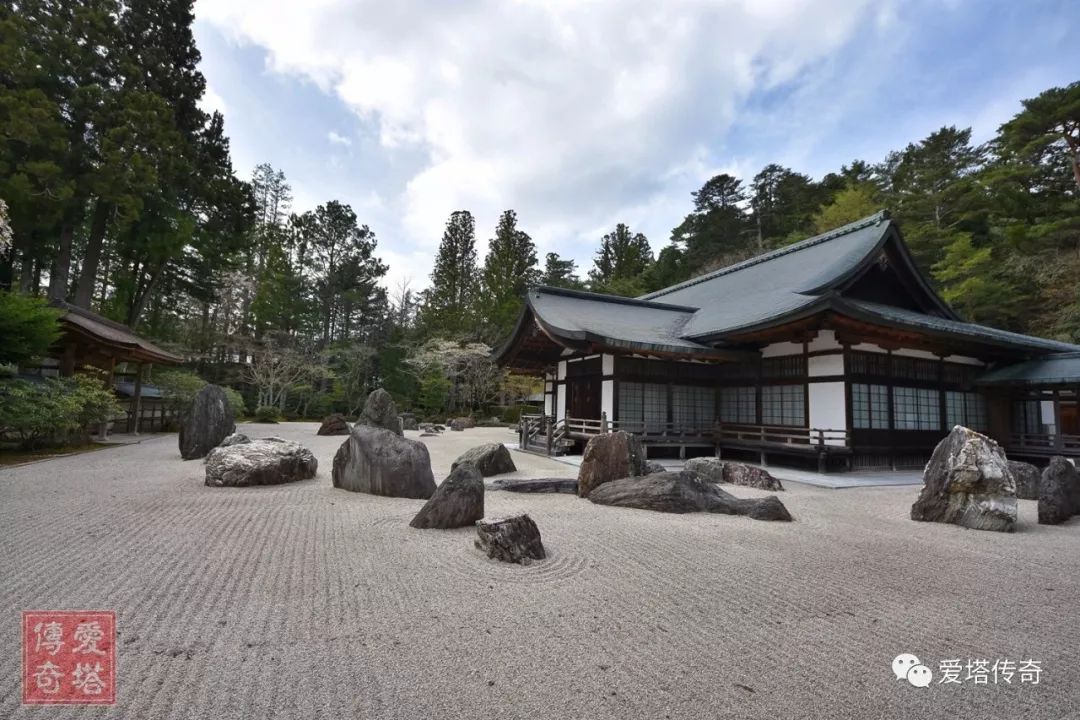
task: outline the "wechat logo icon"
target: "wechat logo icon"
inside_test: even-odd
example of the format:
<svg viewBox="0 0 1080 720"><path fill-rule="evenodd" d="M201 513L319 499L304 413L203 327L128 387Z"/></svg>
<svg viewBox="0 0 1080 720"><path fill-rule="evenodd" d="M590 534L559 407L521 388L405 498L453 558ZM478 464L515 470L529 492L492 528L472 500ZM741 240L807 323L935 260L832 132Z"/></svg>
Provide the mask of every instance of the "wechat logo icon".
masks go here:
<svg viewBox="0 0 1080 720"><path fill-rule="evenodd" d="M912 686L926 688L932 683L932 673L929 668L922 664L916 656L908 653L897 655L892 662L892 669L897 679L906 679Z"/></svg>

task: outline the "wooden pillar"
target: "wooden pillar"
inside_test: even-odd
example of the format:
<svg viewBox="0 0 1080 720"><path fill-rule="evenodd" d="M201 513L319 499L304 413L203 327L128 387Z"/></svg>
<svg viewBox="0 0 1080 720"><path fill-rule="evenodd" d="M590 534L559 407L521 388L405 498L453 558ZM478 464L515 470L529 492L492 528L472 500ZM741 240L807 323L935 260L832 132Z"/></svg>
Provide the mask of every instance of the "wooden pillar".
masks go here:
<svg viewBox="0 0 1080 720"><path fill-rule="evenodd" d="M143 374L143 363L136 363L136 372L134 384L134 390L131 403L133 416L132 433L138 437L140 430L141 404L141 398Z"/></svg>
<svg viewBox="0 0 1080 720"><path fill-rule="evenodd" d="M105 382L106 389L112 393L116 361L116 357L110 357L108 371ZM108 429L109 417L104 417L99 424L99 440L105 440L108 438Z"/></svg>

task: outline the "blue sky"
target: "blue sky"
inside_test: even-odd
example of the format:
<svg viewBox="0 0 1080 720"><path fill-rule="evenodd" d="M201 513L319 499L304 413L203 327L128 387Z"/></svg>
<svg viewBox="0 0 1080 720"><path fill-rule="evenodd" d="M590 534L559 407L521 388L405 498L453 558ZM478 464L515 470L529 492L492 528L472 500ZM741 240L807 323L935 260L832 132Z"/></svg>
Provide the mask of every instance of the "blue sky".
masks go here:
<svg viewBox="0 0 1080 720"><path fill-rule="evenodd" d="M817 177L856 158L873 162L944 125L971 126L980 141L1020 109L1020 99L1080 79L1080 3L1044 0L1007 2L964 0L869 2L862 0L617 0L399 0L393 3L346 0L197 0L196 33L209 89L203 105L223 111L238 174L247 177L256 163L268 162L287 173L298 212L335 198L350 204L379 237L379 253L390 265L389 286L409 279L416 290L425 285L444 222L453 209L474 212L481 257L501 211L512 207L540 249L575 258L584 272L602 234L620 220L646 233L657 251L690 208L690 192L717 172L733 172L748 181L763 165L776 161Z"/></svg>

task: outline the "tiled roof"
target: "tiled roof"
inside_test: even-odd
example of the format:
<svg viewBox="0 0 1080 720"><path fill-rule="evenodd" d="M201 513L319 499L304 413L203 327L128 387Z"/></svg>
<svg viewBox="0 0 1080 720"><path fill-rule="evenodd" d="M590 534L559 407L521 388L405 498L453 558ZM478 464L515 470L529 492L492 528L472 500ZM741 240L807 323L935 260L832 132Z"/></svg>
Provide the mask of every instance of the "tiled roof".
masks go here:
<svg viewBox="0 0 1080 720"><path fill-rule="evenodd" d="M1050 355L1043 358L998 367L982 375L976 382L982 384L1052 385L1059 384L1080 383L1080 352L1068 352Z"/></svg>

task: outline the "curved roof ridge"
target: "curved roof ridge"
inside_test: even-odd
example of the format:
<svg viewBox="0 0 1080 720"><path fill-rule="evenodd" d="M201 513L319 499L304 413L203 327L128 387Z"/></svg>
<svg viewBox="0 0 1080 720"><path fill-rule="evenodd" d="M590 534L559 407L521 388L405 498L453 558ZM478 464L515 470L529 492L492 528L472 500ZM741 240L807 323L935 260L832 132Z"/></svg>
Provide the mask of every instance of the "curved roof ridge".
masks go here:
<svg viewBox="0 0 1080 720"><path fill-rule="evenodd" d="M883 209L872 215L785 247L768 252L654 292L640 296L637 300L646 301L680 290L778 258L809 248L865 228L881 223L890 219L889 211Z"/></svg>
<svg viewBox="0 0 1080 720"><path fill-rule="evenodd" d="M628 305L692 313L698 311L699 307L667 303L655 302L642 298L634 298L552 286L540 285L530 288L529 292L542 292L550 294L616 304Z"/></svg>

